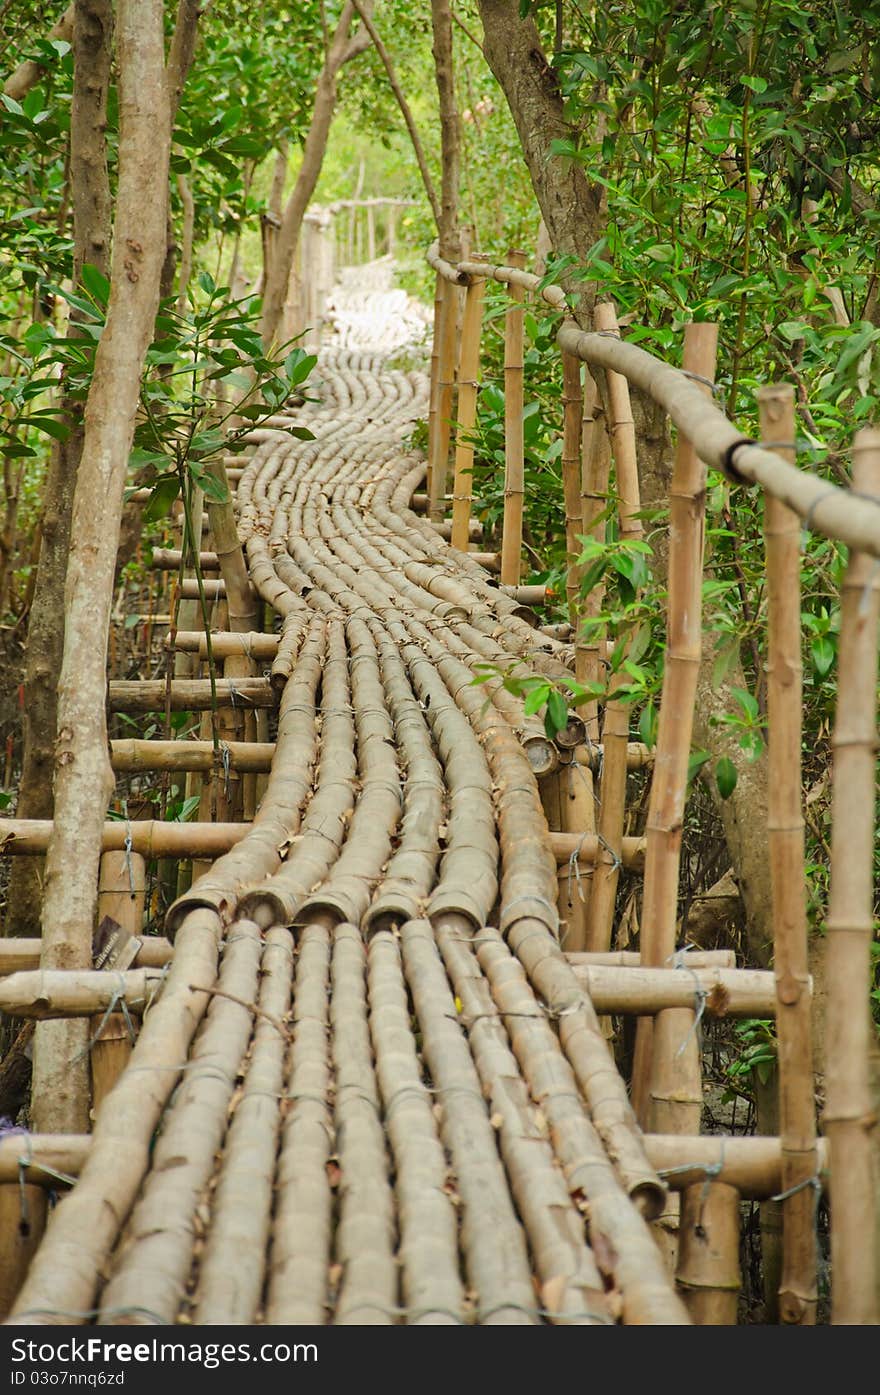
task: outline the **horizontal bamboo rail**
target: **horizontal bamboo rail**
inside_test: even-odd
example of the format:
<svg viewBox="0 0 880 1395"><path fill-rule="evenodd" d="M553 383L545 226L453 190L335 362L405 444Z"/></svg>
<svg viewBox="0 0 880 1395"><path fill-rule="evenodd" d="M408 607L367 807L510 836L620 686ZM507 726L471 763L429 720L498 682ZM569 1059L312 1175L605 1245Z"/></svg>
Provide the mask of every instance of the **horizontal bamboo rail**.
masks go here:
<svg viewBox="0 0 880 1395"><path fill-rule="evenodd" d="M97 970L39 970L12 974L0 980L0 1010L12 1016L42 1020L93 1015L125 1007L130 1011L143 1013L152 1002L164 981L164 970L143 968L120 972Z"/></svg>
<svg viewBox="0 0 880 1395"><path fill-rule="evenodd" d="M183 557L182 549L172 548L153 547L149 565L154 569L174 571L179 570ZM218 572L220 568L220 562L216 551L200 551L199 556L199 565L202 571Z"/></svg>
<svg viewBox="0 0 880 1395"><path fill-rule="evenodd" d="M268 679L246 678L217 679L213 689L209 679L174 679L167 688L164 680L111 681L108 686L108 709L112 712L147 712L164 710L169 696L172 711L210 710L216 697L217 706L236 706L242 709L277 706L277 695Z"/></svg>
<svg viewBox="0 0 880 1395"><path fill-rule="evenodd" d="M19 938L0 939L0 977L38 969L40 962L41 940L37 938L23 937ZM170 941L163 936L136 936L138 948L131 967L161 969L171 960L173 949Z"/></svg>
<svg viewBox="0 0 880 1395"><path fill-rule="evenodd" d="M774 978L771 972L748 969L615 967L595 963L573 965L578 980L591 997L597 1010L604 1013L650 1015L669 1009L689 1009L703 1011L711 1017L774 1017L776 1012Z"/></svg>
<svg viewBox="0 0 880 1395"><path fill-rule="evenodd" d="M218 766L248 773L261 773L270 770L276 744L269 742L224 742L218 752L210 741L182 740L161 741L157 740L122 739L111 741L111 764L116 772L131 772L143 770L168 770L209 772Z"/></svg>
<svg viewBox="0 0 880 1395"><path fill-rule="evenodd" d="M220 856L243 838L250 828L248 823L193 823L151 820L110 820L103 825L101 851L124 851L129 838L132 850L147 858L175 857L180 858ZM0 821L0 855L38 855L46 852L52 832L52 820L26 820L4 819Z"/></svg>
<svg viewBox="0 0 880 1395"><path fill-rule="evenodd" d="M781 1175L781 1152L778 1138L751 1136L729 1138L715 1135L686 1138L676 1135L646 1134L645 1145L650 1162L661 1173L670 1189L682 1190L705 1181L707 1175L737 1189L744 1199L762 1199L779 1190ZM82 1169L92 1148L91 1135L64 1135L30 1134L6 1134L0 1140L0 1183L18 1182L21 1170L27 1182L54 1188L67 1178L74 1180ZM819 1176L827 1181L830 1162L826 1139L818 1140Z"/></svg>
<svg viewBox="0 0 880 1395"><path fill-rule="evenodd" d="M254 632L237 634L227 631L215 631L210 635L213 658L218 659L241 655L255 661L275 658L279 647L279 636ZM177 651L197 654L201 660L207 660L207 639L204 631L189 631L179 630L175 633L173 646Z"/></svg>

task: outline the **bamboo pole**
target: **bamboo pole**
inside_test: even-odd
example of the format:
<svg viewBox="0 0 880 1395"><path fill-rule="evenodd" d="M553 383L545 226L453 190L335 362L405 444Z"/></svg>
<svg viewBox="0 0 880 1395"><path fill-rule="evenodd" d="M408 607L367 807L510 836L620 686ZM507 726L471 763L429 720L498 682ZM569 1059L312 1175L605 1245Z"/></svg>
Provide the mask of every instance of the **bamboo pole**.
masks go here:
<svg viewBox="0 0 880 1395"><path fill-rule="evenodd" d="M13 1016L43 1020L55 1018L87 1016L112 1009L117 1001L122 1002L132 1011L141 1012L150 1004L163 982L164 972L158 969L139 969L108 973L102 970L41 970L12 974L0 981L0 1009Z"/></svg>
<svg viewBox="0 0 880 1395"><path fill-rule="evenodd" d="M642 952L644 962L662 966L675 949L680 855L696 689L702 650L702 589L706 470L689 440L679 434L670 489L669 549L666 657L646 835L645 887L642 914ZM714 377L718 326L696 323L686 326L683 358L684 370L711 381ZM640 1024L633 1073L632 1096L637 1115L644 1123L647 1117L652 1065L651 1024Z"/></svg>
<svg viewBox="0 0 880 1395"><path fill-rule="evenodd" d="M876 1247L864 1240L876 1230L878 1205L875 1146L877 1115L871 1088L869 1055L875 1031L867 991L870 981L874 891L873 874L877 736L877 629L880 606L876 563L866 555L853 552L842 587L836 714L833 735L833 817L826 959L827 1008L824 1130L829 1144L834 1172L831 1188L832 1321L836 1324L877 1324L880 1320ZM853 450L853 488L860 494L880 495L880 430L865 429L856 434Z"/></svg>
<svg viewBox="0 0 880 1395"><path fill-rule="evenodd" d="M505 317L504 389L505 395L505 465L504 512L502 529L501 584L518 586L521 574L524 486L524 451L523 428L524 391L523 340L524 313L523 306L524 293L521 286L509 286L510 301ZM508 255L512 265L519 270L525 267L526 255L520 251L510 251Z"/></svg>
<svg viewBox="0 0 880 1395"><path fill-rule="evenodd" d="M101 851L123 850L130 836L132 849L147 858L204 856L212 859L227 851L247 834L251 826L245 823L204 824L154 820L115 820L105 822L102 833ZM34 855L47 851L53 828L52 820L1 820L0 825L0 855Z"/></svg>
<svg viewBox="0 0 880 1395"><path fill-rule="evenodd" d="M39 1247L46 1225L49 1201L47 1188L37 1183L17 1179L0 1185L0 1318L6 1319L18 1294L34 1254ZM19 1150L24 1156L24 1151L19 1140Z"/></svg>
<svg viewBox="0 0 880 1395"><path fill-rule="evenodd" d="M455 373L455 353L457 322L457 290L451 283L444 279L439 282L441 295L434 424L430 462L429 517L437 521L442 517L444 496L446 495L453 408Z"/></svg>
<svg viewBox="0 0 880 1395"><path fill-rule="evenodd" d="M143 921L146 894L145 861L139 853L124 851L102 853L99 875L98 916L99 927L106 917L116 924L115 938L101 967L106 972L127 960L135 946L131 942L139 936ZM112 1012L106 1019L102 1016L94 1019L90 1025L91 1036L92 1109L96 1112L130 1059L133 1044L125 1014Z"/></svg>
<svg viewBox="0 0 880 1395"><path fill-rule="evenodd" d="M471 530L471 511L473 492L473 463L474 449L471 437L475 425L480 361L480 347L485 279L475 276L466 289L461 334L458 406L458 419L456 432L451 539L452 546L467 551Z"/></svg>
<svg viewBox="0 0 880 1395"><path fill-rule="evenodd" d="M629 704L615 697L615 690L626 683L627 675L620 667L610 680L602 733L604 757L600 786L599 824L600 850L591 886L588 949L599 950L610 949L624 827L629 726ZM643 530L639 516L640 498L634 427L627 380L610 372L607 376L609 419L619 516L619 533L621 540L641 539ZM615 333L618 327L613 304L606 303L595 306L594 317L597 328L606 333Z"/></svg>
<svg viewBox="0 0 880 1395"><path fill-rule="evenodd" d="M111 763L117 772L158 770L207 772L213 768L215 758L213 743L207 740L174 740L170 741L125 739L111 741ZM226 742L223 749L231 768L247 773L262 773L270 770L275 747L273 742Z"/></svg>
<svg viewBox="0 0 880 1395"><path fill-rule="evenodd" d="M0 939L0 978L22 971L39 969L41 940L37 938ZM137 937L136 953L132 962L134 966L142 968L161 968L170 962L173 951L170 941L160 936Z"/></svg>
<svg viewBox="0 0 880 1395"><path fill-rule="evenodd" d="M671 1189L682 1191L711 1177L737 1189L743 1198L760 1198L779 1191L781 1183L781 1144L777 1137L706 1135L687 1139L677 1135L644 1135L646 1154ZM54 1173L76 1177L85 1163L92 1145L91 1135L9 1134L0 1137L0 1183L16 1182L23 1167L25 1180L53 1190L61 1181ZM816 1140L821 1177L828 1177L829 1165L827 1139ZM413 1039L408 1027L398 1021L399 1048L412 1047ZM393 947L390 935L376 935L370 942L371 960L376 946ZM375 1023L381 1028L380 1002L371 985L370 999ZM390 1086L394 1081L394 1070L387 1071Z"/></svg>
<svg viewBox="0 0 880 1395"><path fill-rule="evenodd" d="M210 635L212 651L215 659L224 659L233 654L243 654L255 660L275 659L279 646L279 636L254 632L237 634L227 631L215 632ZM204 630L186 631L178 630L174 637L174 648L183 652L196 653L202 661L207 658L207 642Z"/></svg>
<svg viewBox="0 0 880 1395"><path fill-rule="evenodd" d="M802 687L800 597L800 529L797 513L769 495L765 502L765 534L768 598L768 833L774 925L774 961L778 995L777 1028L780 1086L780 1126L783 1156L783 1193L790 1193L783 1202L783 1272L780 1289L780 1318L784 1323L815 1323L817 1296L814 1180L816 1176L815 1113L811 1041L811 1001L808 973L801 776ZM783 385L765 387L758 394L761 435L765 442L779 442L776 451L792 460L795 433L794 388Z"/></svg>
<svg viewBox="0 0 880 1395"><path fill-rule="evenodd" d="M735 1188L723 1182L708 1181L687 1188L682 1195L678 1258L675 1281L694 1322L699 1325L735 1325L741 1280L739 1260L739 1222L740 1194Z"/></svg>
<svg viewBox="0 0 880 1395"><path fill-rule="evenodd" d="M646 1015L682 1011L681 1034L678 1041L672 1038L674 1061L677 1048L692 1030L695 997L704 1003L704 1013L711 1017L773 1017L776 1010L773 974L768 971L707 967L682 969L624 965L620 967L592 962L572 964L578 981L588 993L598 1012ZM672 1080L673 1099L665 1103L665 1113L669 1114L670 1104L687 1103L690 1115L689 1122L699 1124L699 1112L693 1107L701 1105L701 1096L680 1100L680 1082L677 1077ZM655 1132L675 1132L668 1117L651 1123ZM687 1132L699 1132L698 1126ZM675 1069L682 1064L679 1056Z"/></svg>
<svg viewBox="0 0 880 1395"><path fill-rule="evenodd" d="M581 382L581 361L575 356L563 352L563 435L562 470L566 533L567 573L567 597L569 616L572 626L577 626L579 607L579 588L576 561L581 549L577 538L583 527L581 491L582 487L582 447L584 404L584 388Z"/></svg>
<svg viewBox="0 0 880 1395"><path fill-rule="evenodd" d="M109 685L108 707L111 712L143 712L164 710L166 698L166 685L164 680L113 681ZM238 706L243 709L258 707L275 707L277 696L268 680L262 678L216 679L216 698L219 706ZM211 710L214 695L209 680L195 679L190 680L176 679L170 685L171 711Z"/></svg>
<svg viewBox="0 0 880 1395"><path fill-rule="evenodd" d="M581 534L604 541L606 524L598 521L606 507L610 461L610 441L606 425L606 417L595 381L589 371L585 375L582 423L581 501ZM575 633L575 677L583 685L595 683L600 680L600 643L598 631L582 632L580 622L600 615L604 593L604 582L600 581L587 596L579 598L579 625ZM599 741L599 707L597 699L591 697L578 709L587 723L588 735L593 746ZM576 575L579 596L585 568L578 565Z"/></svg>
<svg viewBox="0 0 880 1395"><path fill-rule="evenodd" d="M429 388L428 439L426 455L427 462L426 475L426 501L425 512L429 512L432 495L432 483L436 428L437 398L437 388L439 365L439 353L444 280L439 271L435 278L435 284L433 306L433 324L432 345L430 359Z"/></svg>

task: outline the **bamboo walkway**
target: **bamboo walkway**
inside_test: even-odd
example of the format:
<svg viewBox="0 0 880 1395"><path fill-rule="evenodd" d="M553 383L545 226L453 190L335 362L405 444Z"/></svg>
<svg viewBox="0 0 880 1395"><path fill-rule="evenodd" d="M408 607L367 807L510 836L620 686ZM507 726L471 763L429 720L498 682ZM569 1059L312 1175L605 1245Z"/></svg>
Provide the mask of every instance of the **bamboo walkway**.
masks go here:
<svg viewBox="0 0 880 1395"><path fill-rule="evenodd" d="M420 322L385 285L383 264L335 295L335 336L320 353L315 396L256 431L235 491L238 525L259 615L278 617L260 633L252 596L229 597L229 629L214 637L227 756L221 778L207 742L181 742L160 757L207 779L200 826L107 825L105 892L130 951L110 972L35 977L37 945L5 946L0 1007L37 1015L98 1014L92 1069L107 1068L91 1136L0 1139L0 1219L28 1201L36 1217L59 1173L77 1177L45 1228L5 1261L13 1323L673 1323L736 1320L738 1199L778 1192L785 1171L779 1139L701 1139L690 1098L690 1128L643 1134L613 1061L600 1013L658 1014L674 1069L693 1047L695 1010L772 1016L777 1004L773 975L737 972L727 953L651 969L630 955L584 951L581 881L644 864L645 846L629 839L607 863L607 841L584 814L599 753L577 715L555 741L498 678L474 686L483 664L562 679L572 676L576 653L521 600L410 505L425 480L426 460L408 441L429 410L429 376L390 366ZM142 939L128 909L145 855L207 858L167 914L167 940ZM148 769L165 743L114 742L116 769ZM32 852L49 833L8 821L5 852ZM623 732L622 771L648 759ZM111 684L111 707L137 709L138 695ZM205 652L198 630L176 636L181 651ZM202 706L196 673L180 704ZM809 1177L824 1165L823 1148L807 1157ZM292 438L289 423L309 427L314 440ZM126 1033L140 1017L133 1051Z"/></svg>

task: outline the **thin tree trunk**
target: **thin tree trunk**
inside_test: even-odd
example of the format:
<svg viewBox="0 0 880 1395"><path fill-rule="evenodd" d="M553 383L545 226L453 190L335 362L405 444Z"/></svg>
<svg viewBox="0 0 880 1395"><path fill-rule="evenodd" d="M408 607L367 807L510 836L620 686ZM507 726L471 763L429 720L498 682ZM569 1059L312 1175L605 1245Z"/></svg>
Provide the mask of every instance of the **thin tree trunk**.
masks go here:
<svg viewBox="0 0 880 1395"><path fill-rule="evenodd" d="M193 49L184 27L193 35L198 12L190 0L182 0L166 73L162 0L120 0L117 13L119 80L119 172L109 306L84 415L84 441L74 505L66 594L66 631L59 685L55 823L47 861L42 963L45 968L88 968L90 961L103 817L114 782L108 756L105 710L106 655L124 485L144 363L158 304L161 272L165 258L171 115ZM83 1131L88 1120L87 1024L61 1022L41 1025L37 1032L34 1065L33 1125L38 1130Z"/></svg>
<svg viewBox="0 0 880 1395"><path fill-rule="evenodd" d="M460 174L460 134L459 117L455 98L451 6L448 0L431 0L435 73L438 92L441 129L441 189L439 231L439 248L441 257L454 262L460 254L460 244L457 230Z"/></svg>
<svg viewBox="0 0 880 1395"><path fill-rule="evenodd" d="M263 344L268 348L277 337L303 219L320 174L336 104L336 82L340 67L370 45L370 38L364 29L348 38L355 11L351 0L347 0L327 50L324 65L317 82L313 112L303 149L302 163L292 192L288 200L274 244L274 253L265 269L262 328Z"/></svg>
<svg viewBox="0 0 880 1395"><path fill-rule="evenodd" d="M42 542L28 633L23 716L23 764L18 807L20 818L52 818L53 809L52 771L57 711L56 677L60 669L63 645L64 592L74 493L83 440L80 404L66 397L62 404L69 435L53 447L45 488L41 528ZM109 270L111 231L111 202L105 136L112 47L113 10L111 0L78 0L73 38L75 63L70 136L70 176L74 231L74 286L79 284L83 264L90 263L106 275ZM5 934L32 935L39 933L43 859L14 864L10 878ZM71 334L76 334L76 310L71 317Z"/></svg>

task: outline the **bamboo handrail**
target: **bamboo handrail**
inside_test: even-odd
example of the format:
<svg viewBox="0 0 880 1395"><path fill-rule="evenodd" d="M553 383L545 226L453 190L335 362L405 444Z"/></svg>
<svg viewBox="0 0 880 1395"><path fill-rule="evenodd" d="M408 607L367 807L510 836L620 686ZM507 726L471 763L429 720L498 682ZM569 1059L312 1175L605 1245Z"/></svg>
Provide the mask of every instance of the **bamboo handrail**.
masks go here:
<svg viewBox="0 0 880 1395"><path fill-rule="evenodd" d="M853 498L848 491L787 462L781 455L746 438L715 404L707 400L696 385L679 370L634 344L581 330L573 321L567 319L556 333L559 346L590 364L621 373L664 408L674 425L690 439L701 459L711 468L721 470L740 483L754 483L789 506L811 530L880 558L880 500ZM503 282L516 283L539 295L555 310L563 309L567 298L560 287L544 283L536 276L500 266L481 269L481 274ZM428 253L428 262L442 275L463 285L473 268L460 270Z"/></svg>

